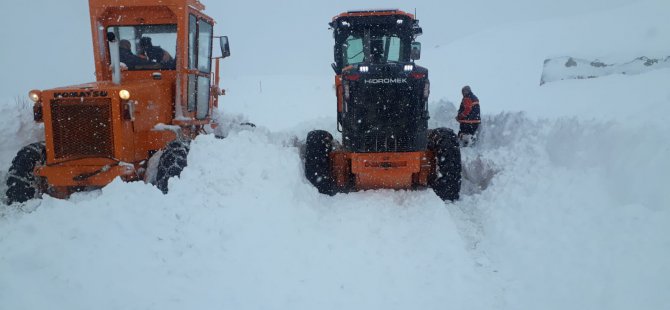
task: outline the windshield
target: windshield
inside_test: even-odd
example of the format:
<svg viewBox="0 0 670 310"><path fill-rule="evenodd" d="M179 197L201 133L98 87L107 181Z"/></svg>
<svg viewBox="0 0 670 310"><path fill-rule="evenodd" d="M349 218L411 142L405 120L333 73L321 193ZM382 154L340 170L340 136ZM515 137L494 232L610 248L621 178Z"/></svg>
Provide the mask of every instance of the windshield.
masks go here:
<svg viewBox="0 0 670 310"><path fill-rule="evenodd" d="M136 26L116 26L108 27L107 32L113 32L119 40L119 51L121 63L129 70L174 70L176 65L174 57L176 53L177 36L176 32L177 28L176 25L138 25Z"/></svg>
<svg viewBox="0 0 670 310"><path fill-rule="evenodd" d="M345 66L364 62L377 63L397 62L401 60L405 44L397 34L379 33L371 33L368 29L362 32L349 34L342 46L342 62Z"/></svg>

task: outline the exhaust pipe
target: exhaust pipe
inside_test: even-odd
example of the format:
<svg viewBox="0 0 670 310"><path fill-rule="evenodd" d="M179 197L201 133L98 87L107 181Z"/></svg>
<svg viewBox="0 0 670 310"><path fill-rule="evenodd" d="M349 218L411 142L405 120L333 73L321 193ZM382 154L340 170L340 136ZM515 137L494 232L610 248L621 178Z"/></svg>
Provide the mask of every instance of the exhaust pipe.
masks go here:
<svg viewBox="0 0 670 310"><path fill-rule="evenodd" d="M109 43L110 54L112 70L112 83L119 85L121 82L121 70L120 63L119 42L116 38L116 35L112 32L107 32L107 36Z"/></svg>

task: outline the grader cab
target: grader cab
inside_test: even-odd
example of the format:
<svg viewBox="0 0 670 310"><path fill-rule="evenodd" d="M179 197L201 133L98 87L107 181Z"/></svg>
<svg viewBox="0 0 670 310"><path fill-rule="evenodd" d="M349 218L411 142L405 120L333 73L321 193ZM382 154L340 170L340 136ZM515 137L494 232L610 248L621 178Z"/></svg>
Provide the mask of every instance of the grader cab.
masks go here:
<svg viewBox="0 0 670 310"><path fill-rule="evenodd" d="M129 181L146 179L149 158L161 153L155 183L166 193L168 178L179 174L186 164L186 157L190 140L213 125L212 110L218 106L219 86L219 60L230 55L227 37L214 37L214 20L202 12L206 7L197 0L89 0L96 82L45 90L32 90L29 95L34 104L34 121L44 123L45 141L28 145L19 151L10 168L7 181L7 197L10 202L21 202L46 193L56 197L67 197L72 192L105 186L117 177ZM214 42L218 42L222 49L214 57L212 47Z"/></svg>

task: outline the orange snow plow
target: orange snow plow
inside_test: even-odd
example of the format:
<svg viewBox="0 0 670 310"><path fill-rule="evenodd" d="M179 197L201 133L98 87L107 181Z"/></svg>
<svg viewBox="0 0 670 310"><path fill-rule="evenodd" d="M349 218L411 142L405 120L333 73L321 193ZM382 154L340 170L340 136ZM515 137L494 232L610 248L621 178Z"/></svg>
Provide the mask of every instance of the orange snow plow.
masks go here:
<svg viewBox="0 0 670 310"><path fill-rule="evenodd" d="M29 97L34 103L34 121L44 124L45 141L28 145L18 152L8 173L7 196L9 202L19 202L38 197L44 192L57 197L66 197L72 192L105 186L118 176L127 181L146 179L150 159L155 155L158 162L154 183L166 193L168 178L179 174L185 166L190 140L213 124L212 110L218 106L219 86L219 60L230 55L227 38L213 36L214 20L203 12L206 7L197 0L89 0L96 82L52 89L31 91ZM214 56L212 50L214 38L218 38L221 47L220 56Z"/></svg>

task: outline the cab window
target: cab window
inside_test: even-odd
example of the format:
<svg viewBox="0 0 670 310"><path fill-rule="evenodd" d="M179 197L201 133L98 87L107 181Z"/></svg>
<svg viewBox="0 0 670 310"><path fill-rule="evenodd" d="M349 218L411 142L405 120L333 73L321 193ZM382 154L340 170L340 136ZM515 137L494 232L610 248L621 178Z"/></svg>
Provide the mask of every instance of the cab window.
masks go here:
<svg viewBox="0 0 670 310"><path fill-rule="evenodd" d="M190 112L196 111L196 119L205 119L209 112L209 106L211 79L211 60L213 29L213 24L192 14L189 17L189 59L188 61L190 70L197 70L198 73L190 73L188 76L188 102L187 107Z"/></svg>
<svg viewBox="0 0 670 310"><path fill-rule="evenodd" d="M363 38L359 36L350 35L344 43L344 47L343 62L345 66L359 63L363 62L364 58L364 53Z"/></svg>
<svg viewBox="0 0 670 310"><path fill-rule="evenodd" d="M133 26L112 26L107 28L107 31L114 33L119 40L119 49L120 61L126 66L128 70L174 70L176 66L175 60L177 40L177 29L176 25L137 25Z"/></svg>

